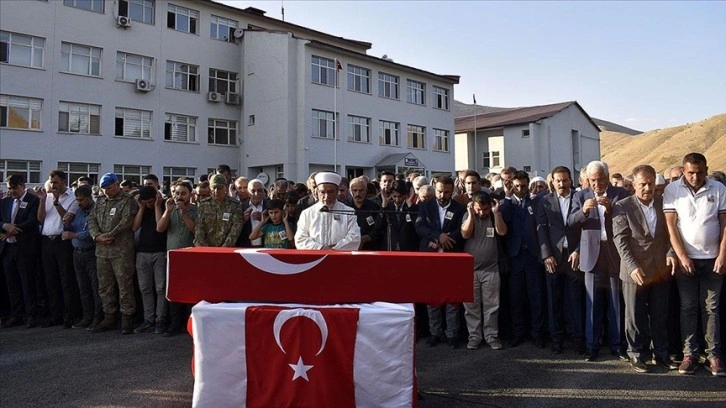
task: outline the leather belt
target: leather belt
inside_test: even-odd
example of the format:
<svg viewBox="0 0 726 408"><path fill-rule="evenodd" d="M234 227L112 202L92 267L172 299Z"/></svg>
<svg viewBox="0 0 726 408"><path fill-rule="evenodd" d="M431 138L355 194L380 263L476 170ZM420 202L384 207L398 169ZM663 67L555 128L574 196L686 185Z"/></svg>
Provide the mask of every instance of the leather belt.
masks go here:
<svg viewBox="0 0 726 408"><path fill-rule="evenodd" d="M61 235L43 235L43 237L48 239L51 240L61 239Z"/></svg>

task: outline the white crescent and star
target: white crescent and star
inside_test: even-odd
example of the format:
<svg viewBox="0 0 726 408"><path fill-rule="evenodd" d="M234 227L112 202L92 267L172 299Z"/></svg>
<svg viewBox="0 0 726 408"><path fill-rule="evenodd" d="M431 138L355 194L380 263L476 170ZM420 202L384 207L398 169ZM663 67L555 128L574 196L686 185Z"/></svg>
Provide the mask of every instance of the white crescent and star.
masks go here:
<svg viewBox="0 0 726 408"><path fill-rule="evenodd" d="M316 323L320 331L322 339L320 348L316 354L319 355L324 349L327 341L328 333L327 324L321 312L316 310L308 309L286 309L280 311L276 317L273 324L273 333L278 346L286 355L287 353L282 344L280 339L280 335L283 325L289 320L293 318L302 317L307 318ZM313 365L305 365L300 355L297 364L289 364L293 371L293 375L292 382L298 378L302 378L309 382L307 371L313 368Z"/></svg>
<svg viewBox="0 0 726 408"><path fill-rule="evenodd" d="M315 261L299 264L293 264L281 261L277 259L267 252L261 252L260 249L252 248L247 248L233 251L239 254L249 263L258 269L271 274L282 275L292 275L305 272L313 268L322 262L328 255L324 255Z"/></svg>

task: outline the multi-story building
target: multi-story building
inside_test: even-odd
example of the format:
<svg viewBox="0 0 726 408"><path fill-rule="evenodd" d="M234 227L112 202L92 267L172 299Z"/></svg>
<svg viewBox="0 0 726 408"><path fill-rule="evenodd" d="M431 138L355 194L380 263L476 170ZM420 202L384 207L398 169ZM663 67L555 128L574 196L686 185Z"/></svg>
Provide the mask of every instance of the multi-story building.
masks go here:
<svg viewBox="0 0 726 408"><path fill-rule="evenodd" d="M343 176L376 175L382 170L402 171L418 167L428 173L454 171L454 115L451 108L457 76L439 75L366 54L372 44L338 37L265 16L263 11L252 8L243 10L206 0L82 0L36 1L4 1L0 3L0 176L21 171L32 183L43 182L50 170L61 167L74 178L85 174L97 179L100 174L112 171L129 180L151 172L167 180L204 175L223 163L230 165L238 175L304 180L310 172L337 167Z"/></svg>

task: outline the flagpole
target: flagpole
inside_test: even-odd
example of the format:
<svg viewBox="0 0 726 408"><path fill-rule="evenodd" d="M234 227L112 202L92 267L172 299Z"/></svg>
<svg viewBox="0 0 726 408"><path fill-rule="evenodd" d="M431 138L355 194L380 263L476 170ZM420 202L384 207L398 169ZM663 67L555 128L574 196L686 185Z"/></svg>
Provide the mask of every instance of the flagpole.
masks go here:
<svg viewBox="0 0 726 408"><path fill-rule="evenodd" d="M337 143L338 137L337 102L337 98L338 76L338 69L339 61L335 58L335 82L333 90L334 94L334 136L334 167L333 172L337 172Z"/></svg>
<svg viewBox="0 0 726 408"><path fill-rule="evenodd" d="M475 94L473 94L474 112L474 144L475 158L475 162L474 169L478 172L477 168L479 167L478 165L478 161L477 157L478 157L477 126L477 116L476 101Z"/></svg>

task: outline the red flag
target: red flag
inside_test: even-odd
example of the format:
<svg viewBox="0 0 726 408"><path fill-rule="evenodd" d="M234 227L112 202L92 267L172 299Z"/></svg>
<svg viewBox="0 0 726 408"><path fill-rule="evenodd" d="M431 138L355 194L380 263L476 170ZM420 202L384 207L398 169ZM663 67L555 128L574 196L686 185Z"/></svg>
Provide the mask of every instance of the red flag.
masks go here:
<svg viewBox="0 0 726 408"><path fill-rule="evenodd" d="M274 306L248 307L245 314L246 356L247 364L247 407L355 407L354 376L354 354L359 312L357 308L304 308L293 309Z"/></svg>
<svg viewBox="0 0 726 408"><path fill-rule="evenodd" d="M336 71L338 71L342 70L342 66L339 60L335 59L336 67Z"/></svg>

